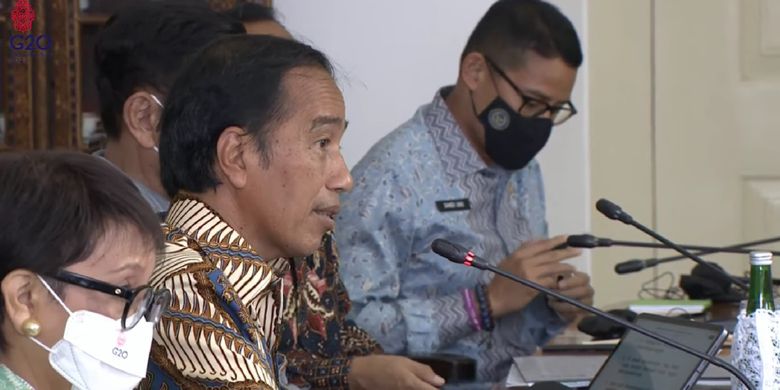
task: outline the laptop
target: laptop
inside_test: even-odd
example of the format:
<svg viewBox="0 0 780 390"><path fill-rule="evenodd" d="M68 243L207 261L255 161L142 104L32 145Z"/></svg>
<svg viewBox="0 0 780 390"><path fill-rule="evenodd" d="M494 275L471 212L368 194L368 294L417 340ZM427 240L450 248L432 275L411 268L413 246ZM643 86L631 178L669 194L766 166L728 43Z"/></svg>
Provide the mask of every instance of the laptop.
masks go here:
<svg viewBox="0 0 780 390"><path fill-rule="evenodd" d="M515 359L520 376L529 384L550 381L564 382L576 386L587 386L588 382L590 390L622 390L691 389L701 376L708 364L707 362L629 329L595 374L581 364L566 359L588 359L588 356L566 356L557 367L542 367L547 374L554 373L555 378L540 372L539 367L532 367L531 360L525 361L521 358ZM723 326L645 313L638 315L634 323L645 329L661 335L709 355L715 355L727 337L728 333ZM532 388L567 388L560 385L560 387L535 386Z"/></svg>
<svg viewBox="0 0 780 390"><path fill-rule="evenodd" d="M591 382L590 390L631 389L641 390L666 389L679 389L686 390L692 388L709 363L698 358L629 329ZM709 355L715 355L722 345L728 334L723 326L655 315L645 313L638 316L635 322L638 326Z"/></svg>

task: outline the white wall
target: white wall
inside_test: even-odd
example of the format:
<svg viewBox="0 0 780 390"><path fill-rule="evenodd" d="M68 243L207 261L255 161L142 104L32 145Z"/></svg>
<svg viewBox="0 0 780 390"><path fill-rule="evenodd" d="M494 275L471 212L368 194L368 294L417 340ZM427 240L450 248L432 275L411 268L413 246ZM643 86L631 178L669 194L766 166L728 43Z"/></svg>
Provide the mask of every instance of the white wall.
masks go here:
<svg viewBox="0 0 780 390"><path fill-rule="evenodd" d="M295 36L325 52L337 67L346 102L347 114L350 124L343 145L344 154L349 166L353 166L375 142L409 118L419 106L430 101L439 87L456 82L460 54L470 32L491 4L492 0L398 0L394 1L360 0L275 0L274 4L282 21ZM586 63L580 71L572 99L580 114L555 130L540 158L546 182L550 234L577 234L589 231L592 204L590 196L590 168L588 143L587 56ZM553 0L573 22L582 40L583 50L587 55L586 3L580 0ZM577 263L587 271L591 270L588 253Z"/></svg>
<svg viewBox="0 0 780 390"><path fill-rule="evenodd" d="M589 120L591 150L591 177L592 199L607 198L619 204L637 220L655 228L653 140L653 89L651 45L652 39L652 0L601 0L591 2L588 9L589 27L589 80L591 87L588 100L592 111ZM591 271L593 285L596 289L595 302L600 307L625 307L625 302L636 298L641 285L653 277L653 271L649 270L631 274L619 275L614 272L614 264L630 259L666 256L649 249L613 247L594 250ZM646 234L616 221L607 219L594 209L591 229L595 235L633 241L650 241Z"/></svg>

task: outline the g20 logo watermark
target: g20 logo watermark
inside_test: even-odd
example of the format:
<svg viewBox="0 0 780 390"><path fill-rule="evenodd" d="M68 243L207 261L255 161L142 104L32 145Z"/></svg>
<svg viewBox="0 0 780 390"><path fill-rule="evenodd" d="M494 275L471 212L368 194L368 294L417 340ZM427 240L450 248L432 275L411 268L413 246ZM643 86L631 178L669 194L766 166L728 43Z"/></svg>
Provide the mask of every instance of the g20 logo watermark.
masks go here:
<svg viewBox="0 0 780 390"><path fill-rule="evenodd" d="M36 17L35 12L28 0L17 0L11 11L11 18L14 30L19 34L11 34L9 38L9 46L14 54L17 62L24 62L25 57L45 56L52 43L51 38L46 34L35 35L31 33L33 23Z"/></svg>
<svg viewBox="0 0 780 390"><path fill-rule="evenodd" d="M10 47L15 50L25 50L29 51L40 50L48 50L51 44L51 39L47 34L43 34L36 36L29 34L28 35L12 34L9 40Z"/></svg>

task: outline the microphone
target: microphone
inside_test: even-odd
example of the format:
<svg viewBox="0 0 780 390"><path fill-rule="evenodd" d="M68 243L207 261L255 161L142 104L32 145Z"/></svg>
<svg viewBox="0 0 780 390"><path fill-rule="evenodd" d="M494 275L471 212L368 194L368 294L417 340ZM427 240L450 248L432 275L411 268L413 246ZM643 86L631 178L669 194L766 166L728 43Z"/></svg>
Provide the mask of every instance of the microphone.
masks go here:
<svg viewBox="0 0 780 390"><path fill-rule="evenodd" d="M646 268L653 267L661 263L656 259L651 259L645 260L633 259L626 261L622 262L615 265L614 269L617 274L626 274L640 271ZM682 257L679 259L688 258L686 257Z"/></svg>
<svg viewBox="0 0 780 390"><path fill-rule="evenodd" d="M466 265L497 274L547 295L558 299L597 316L607 319L648 337L699 358L724 369L733 375L749 389L754 390L752 383L738 370L734 366L719 358L701 352L672 340L666 337L647 330L623 319L583 303L540 285L532 281L521 278L513 274L492 266L488 262L462 246L443 239L435 239L432 244L433 252L455 263Z"/></svg>
<svg viewBox="0 0 780 390"><path fill-rule="evenodd" d="M635 272L664 263L675 261L687 258L688 257L678 255L657 259L659 258L652 258L643 260L633 259L622 262L615 265L615 272L619 274L623 274ZM734 249L747 247L756 245L760 245L772 243L780 241L780 235L779 237L775 237L754 241L731 245L721 249ZM705 250L694 254L700 256L719 252L715 250Z"/></svg>
<svg viewBox="0 0 780 390"><path fill-rule="evenodd" d="M600 238L586 233L581 235L571 235L567 237L567 245L571 247L584 248L592 248L618 246L670 249L664 245L656 243L651 243L628 241L613 240L608 238ZM735 248L725 247L725 248L680 244L681 247L689 250L718 252L729 253L748 254L753 251L757 251L759 249L745 248L741 247ZM771 251L772 254L778 256L780 252Z"/></svg>
<svg viewBox="0 0 780 390"><path fill-rule="evenodd" d="M596 206L597 210L610 219L618 220L626 224L633 226L657 240L672 249L702 265L704 267L710 268L712 271L725 276L733 283L741 288L745 291L748 291L748 286L746 282L728 274L676 244L638 222L633 219L629 214L624 211L617 205L606 199L601 198L597 201Z"/></svg>

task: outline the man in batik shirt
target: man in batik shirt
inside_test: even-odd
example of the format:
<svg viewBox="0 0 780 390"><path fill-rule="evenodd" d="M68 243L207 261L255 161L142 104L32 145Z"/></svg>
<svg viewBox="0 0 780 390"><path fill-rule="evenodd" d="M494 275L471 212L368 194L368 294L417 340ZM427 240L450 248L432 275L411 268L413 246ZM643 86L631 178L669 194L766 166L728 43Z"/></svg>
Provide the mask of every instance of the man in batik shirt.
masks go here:
<svg viewBox="0 0 780 390"><path fill-rule="evenodd" d="M286 307L281 328L279 352L284 354L288 361L287 376L290 383L302 387L310 386L319 389L332 389L347 388L349 384L349 376L352 359L382 352L381 348L375 340L351 321L346 319L351 306L348 295L338 273L338 255L336 251L332 234L328 233L324 238L321 247L316 254L305 258L294 260L284 278Z"/></svg>
<svg viewBox="0 0 780 390"><path fill-rule="evenodd" d="M285 262L274 262L278 273L284 275L285 304L284 319L279 328L279 352L287 358L286 376L290 384L302 388L324 389L367 388L371 390L433 388L429 381L438 381L429 367L400 356L381 355L382 350L375 340L346 317L352 306L339 274L339 259L332 233L328 232L323 239L320 247L314 255ZM291 35L275 18L273 9L254 3L243 3L227 13L243 22L249 34L271 35L291 39Z"/></svg>
<svg viewBox="0 0 780 390"><path fill-rule="evenodd" d="M156 329L149 379L151 388L188 388L277 389L284 378L282 360L273 354L277 341L275 330L285 303L281 293L285 281L276 274L284 269L276 259L310 255L316 251L324 234L334 228L334 217L339 207L339 193L351 188L351 180L338 148L345 126L343 99L333 80L329 62L318 50L294 41L265 36L234 36L216 41L200 52L180 75L169 92L161 122L160 148L162 185L173 199L168 217L170 249L153 276L153 284L170 286L174 301Z"/></svg>
<svg viewBox="0 0 780 390"><path fill-rule="evenodd" d="M160 145L162 183L173 200L167 221L169 225L169 251L153 276L153 284L170 287L174 296L170 310L164 315L155 335L148 387L259 389L278 388L285 377L282 355L275 355L280 312L301 313L302 305L287 311L285 297L294 296L285 280L299 277L297 272L289 272L290 262L279 258L304 257L317 251L325 234L335 228L334 218L339 210L339 194L352 188L352 181L338 147L345 128L343 97L335 84L329 62L320 52L294 41L265 36L237 36L219 40L205 48L181 74L168 95L162 119ZM306 305L310 310L323 306L322 326L294 326L299 342L318 342L309 330L326 329L321 340L325 356L334 358L317 366L320 356L311 352L314 364L305 369L322 379L337 366L341 373L322 383L335 387L372 388L384 383L386 388L425 388L423 378L440 383L428 367L400 357L374 355L353 358L344 351L361 350L341 320L347 309L343 304L329 316L328 301L339 294L336 288L333 295L323 294L323 305ZM307 283L296 284L308 290L311 273L305 272ZM362 350L375 350L368 340ZM347 365L333 364L348 358ZM331 349L336 339L340 348ZM302 358L304 351L291 357Z"/></svg>

